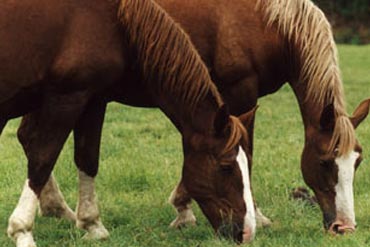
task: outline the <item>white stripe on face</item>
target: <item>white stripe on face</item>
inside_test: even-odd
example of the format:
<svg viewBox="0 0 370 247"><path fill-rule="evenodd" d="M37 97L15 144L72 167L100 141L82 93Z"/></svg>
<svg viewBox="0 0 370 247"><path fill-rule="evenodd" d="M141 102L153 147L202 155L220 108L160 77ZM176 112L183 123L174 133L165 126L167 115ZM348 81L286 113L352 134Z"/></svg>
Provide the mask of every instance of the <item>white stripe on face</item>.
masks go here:
<svg viewBox="0 0 370 247"><path fill-rule="evenodd" d="M341 220L349 220L348 224L349 223L355 224L354 200L353 191L353 183L355 167L355 163L360 153L352 151L350 154L336 158L335 161L338 167L338 182L335 187L336 195L335 200L337 213L337 217L344 217L346 218Z"/></svg>
<svg viewBox="0 0 370 247"><path fill-rule="evenodd" d="M244 228L248 228L251 230L252 234L252 238L253 238L255 234L256 224L256 218L254 204L251 190L249 172L248 160L246 155L244 151L241 146L239 146L239 150L237 158L237 161L242 175L244 188L243 193L244 201L246 206L247 212L244 219Z"/></svg>

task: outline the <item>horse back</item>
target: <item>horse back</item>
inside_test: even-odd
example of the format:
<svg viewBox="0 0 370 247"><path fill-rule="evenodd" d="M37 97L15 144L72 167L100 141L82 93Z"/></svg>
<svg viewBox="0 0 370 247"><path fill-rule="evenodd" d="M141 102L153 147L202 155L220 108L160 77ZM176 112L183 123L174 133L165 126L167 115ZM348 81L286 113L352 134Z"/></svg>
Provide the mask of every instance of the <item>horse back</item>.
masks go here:
<svg viewBox="0 0 370 247"><path fill-rule="evenodd" d="M253 105L258 97L271 93L279 89L286 80L285 66L286 48L282 39L276 31L266 26L263 20L263 14L256 10L255 1L249 0L231 0L227 1L215 0L190 0L186 1L174 0L156 0L185 30L190 36L197 49L209 68L213 79L227 103L230 96L230 102L234 102L235 98L250 98L254 102L238 102L244 105Z"/></svg>
<svg viewBox="0 0 370 247"><path fill-rule="evenodd" d="M40 87L51 87L56 90L98 88L98 82L86 82L98 74L107 74L98 78L104 88L104 82L116 80L119 72L111 73L112 69L116 71L124 66L123 57L123 44L117 17L117 5L114 1L88 0L75 1L43 0L31 0L29 1L7 1L0 3L0 37L2 37L0 44L0 112L3 105L11 106L15 98L29 96L28 92L39 92ZM69 84L67 78L73 78Z"/></svg>
<svg viewBox="0 0 370 247"><path fill-rule="evenodd" d="M30 1L2 1L0 9L0 35L1 39L0 46L0 96L2 101L9 97L21 88L29 87L44 76L48 66L52 61L55 56L62 41L62 37L67 25L65 21L66 17L63 10L63 6L60 1L32 0Z"/></svg>

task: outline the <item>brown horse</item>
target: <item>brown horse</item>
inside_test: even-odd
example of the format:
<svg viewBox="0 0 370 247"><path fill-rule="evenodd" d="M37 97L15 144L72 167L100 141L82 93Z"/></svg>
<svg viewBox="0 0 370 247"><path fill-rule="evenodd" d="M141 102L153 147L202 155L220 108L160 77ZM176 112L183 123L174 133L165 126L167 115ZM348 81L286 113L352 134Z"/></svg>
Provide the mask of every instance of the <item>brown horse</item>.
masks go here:
<svg viewBox="0 0 370 247"><path fill-rule="evenodd" d="M353 116L349 117L345 110L344 96L337 58L337 52L330 25L322 12L310 0L294 1L288 0L244 1L232 0L228 1L198 0L181 1L177 0L156 0L160 5L175 19L190 36L202 58L209 67L213 80L217 85L225 101L229 104L231 113L237 115L254 108L258 98L276 91L286 82L290 84L298 100L305 130L305 144L302 156L301 167L304 180L315 193L323 214L325 228L335 233L355 230L355 222L353 196L353 168L359 165L361 158L361 148L356 140L354 130L368 115L370 100L364 101L355 111ZM195 219L189 207L191 198L182 181L172 195L172 201L179 212L179 216L172 224L177 226L187 221L193 222ZM138 97L143 96L142 91L128 85L116 94L115 100L141 106L156 106L156 102L148 97L139 102ZM249 130L252 145L253 125Z"/></svg>
<svg viewBox="0 0 370 247"><path fill-rule="evenodd" d="M368 114L370 101L364 101L355 111L350 119L345 110L344 99L337 58L337 53L330 26L322 12L308 0L297 1L281 0L251 1L253 0L237 1L191 0L187 1L173 0L156 0L160 5L181 25L190 36L201 56L210 69L212 77L230 108L231 112L237 115L254 107L258 98L276 91L287 81L293 89L301 110L305 131L305 144L302 157L302 174L307 184L314 190L323 213L325 227L333 232L343 232L354 229L355 223L352 188L354 167L359 165L361 158L361 149L354 136L354 130ZM174 226L196 221L189 206L191 198L182 181L172 195L172 201L179 212L178 218L173 222ZM143 97L143 92L127 84L115 95L115 100L140 106L156 106L156 102L148 97ZM100 112L101 116L86 116L90 123L94 121L94 117L101 120L104 112ZM82 147L76 145L76 159L79 159ZM251 126L249 135L252 143L253 126ZM75 141L83 137L75 133ZM94 146L97 151L99 145L95 142ZM91 153L92 146L88 153L94 157Z"/></svg>
<svg viewBox="0 0 370 247"><path fill-rule="evenodd" d="M160 108L165 113L181 132L184 151L183 179L185 188L197 202L216 231L232 237L238 242L251 241L255 231L254 207L249 182L248 164L251 158L249 139L246 129L252 121L255 110L242 115L238 118L230 116L211 80L207 69L187 37L158 5L149 0L124 0L120 1L86 0L74 1L34 0L23 3L11 1L3 2L0 9L0 34L2 38L0 46L0 113L2 126L10 118L26 114L18 135L28 160L28 180L18 205L9 221L8 233L17 242L17 246L34 246L31 230L38 198L55 184L51 183L43 190L68 134L74 128L76 140L76 163L80 171L80 198L77 214L77 225L89 231L90 237L105 238L108 234L100 220L95 201L93 178L97 173L97 159L99 146L94 146L100 139L102 118L108 96L119 87L144 88ZM131 68L140 75L141 84L137 85L130 81ZM56 204L58 199L49 198L50 202ZM95 122L87 122L92 117Z"/></svg>
<svg viewBox="0 0 370 247"><path fill-rule="evenodd" d="M355 137L354 129L365 119L369 110L370 100L363 101L350 118L346 112L342 86L337 58L337 52L330 25L322 12L309 0L295 1L289 0L243 1L233 0L227 1L191 0L187 1L165 0L156 0L181 26L190 36L202 58L210 68L212 79L217 85L224 99L228 103L233 114L238 114L248 110L255 106L258 98L276 91L286 82L290 84L298 100L305 129L305 144L302 156L301 166L304 180L315 193L323 214L325 228L334 233L355 230L355 221L353 194L353 173L360 163L362 150ZM189 207L190 198L180 183L173 195L175 207L181 210ZM180 214L174 224L178 225L184 222ZM250 132L251 137L253 132L253 127Z"/></svg>

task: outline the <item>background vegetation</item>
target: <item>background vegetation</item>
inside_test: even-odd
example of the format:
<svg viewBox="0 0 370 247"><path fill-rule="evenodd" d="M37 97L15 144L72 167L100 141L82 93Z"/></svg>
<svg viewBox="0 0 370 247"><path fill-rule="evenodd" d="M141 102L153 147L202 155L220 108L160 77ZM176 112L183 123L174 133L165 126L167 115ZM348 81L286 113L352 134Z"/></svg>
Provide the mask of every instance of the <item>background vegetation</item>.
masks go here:
<svg viewBox="0 0 370 247"><path fill-rule="evenodd" d="M96 182L103 222L111 234L110 240L102 242L85 242L80 238L85 234L68 221L51 218L37 218L34 231L34 235L39 247L95 246L110 247L225 247L237 246L233 243L217 239L208 223L195 204L194 206L199 225L181 230L168 229L168 226L175 216L174 210L167 202L168 196L180 177L182 160L180 137L173 127L160 111L156 110L130 108L115 104L110 104L104 128L101 156L101 168ZM316 246L361 247L370 245L370 154L370 119L366 120L357 130L358 137L364 149L364 160L356 175L355 186L355 202L358 227L356 233L351 235L334 237L324 233L321 214L319 209L298 201L291 200L289 195L293 187L304 185L300 172L300 155L303 143L303 131L300 115L296 101L289 87L285 86L277 93L260 100L256 126L253 180L256 199L262 209L273 221L273 225L266 229L259 229L255 241L249 246L294 247ZM15 245L6 237L7 220L18 200L26 174L26 161L16 138L16 131L20 120L14 120L9 123L0 139L0 246L7 247ZM349 112L353 111L360 101L370 96L369 84L370 46L355 47L351 46L339 46L341 61ZM72 208L76 206L77 192L77 174L73 162L72 141L70 137L56 167L55 174L65 195Z"/></svg>
<svg viewBox="0 0 370 247"><path fill-rule="evenodd" d="M370 43L370 0L313 0L325 13L329 19L334 29L337 42L346 43L359 44Z"/></svg>

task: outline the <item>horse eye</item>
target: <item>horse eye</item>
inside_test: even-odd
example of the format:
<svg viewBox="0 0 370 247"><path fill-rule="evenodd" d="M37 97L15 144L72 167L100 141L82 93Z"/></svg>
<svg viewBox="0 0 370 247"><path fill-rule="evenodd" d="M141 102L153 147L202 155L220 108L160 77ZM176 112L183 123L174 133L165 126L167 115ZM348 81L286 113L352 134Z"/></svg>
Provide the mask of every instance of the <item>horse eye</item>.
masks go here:
<svg viewBox="0 0 370 247"><path fill-rule="evenodd" d="M321 160L319 161L320 165L321 166L325 168L329 168L330 166L330 161L325 160Z"/></svg>
<svg viewBox="0 0 370 247"><path fill-rule="evenodd" d="M326 165L326 161L324 160L320 160L319 162L320 166L325 166Z"/></svg>
<svg viewBox="0 0 370 247"><path fill-rule="evenodd" d="M221 163L220 166L220 171L224 173L231 173L233 170L235 166L234 167L234 163Z"/></svg>

